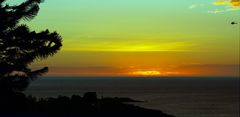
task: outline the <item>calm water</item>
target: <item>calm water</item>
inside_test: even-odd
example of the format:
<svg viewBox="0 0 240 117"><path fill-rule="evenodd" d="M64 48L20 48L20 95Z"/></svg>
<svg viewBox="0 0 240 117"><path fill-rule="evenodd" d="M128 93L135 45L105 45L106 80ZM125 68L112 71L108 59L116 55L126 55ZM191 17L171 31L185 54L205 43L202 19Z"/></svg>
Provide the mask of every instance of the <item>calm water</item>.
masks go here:
<svg viewBox="0 0 240 117"><path fill-rule="evenodd" d="M164 112L175 115L178 117L239 117L239 78L119 78L106 78L100 77L96 78L70 77L46 77L33 82L25 93L28 94L39 97L54 97L60 95L64 95L69 96L75 94L83 95L83 93L92 91L97 92L99 97L103 96L105 97L109 96L114 97L129 97L135 99L144 100L148 102L137 104L138 105L146 108L159 109Z"/></svg>

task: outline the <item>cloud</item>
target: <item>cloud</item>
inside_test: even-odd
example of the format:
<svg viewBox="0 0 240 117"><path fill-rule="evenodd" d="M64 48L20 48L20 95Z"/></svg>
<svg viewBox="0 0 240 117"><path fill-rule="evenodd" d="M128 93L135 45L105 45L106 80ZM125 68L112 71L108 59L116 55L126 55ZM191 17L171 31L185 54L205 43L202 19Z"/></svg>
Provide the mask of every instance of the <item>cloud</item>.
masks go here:
<svg viewBox="0 0 240 117"><path fill-rule="evenodd" d="M172 65L154 66L127 66L123 67L111 66L52 66L50 67L50 71L47 76L156 76L160 75L165 76L224 76L239 77L239 64L201 64L195 63L197 64L176 65Z"/></svg>
<svg viewBox="0 0 240 117"><path fill-rule="evenodd" d="M180 73L184 75L184 74L188 76L230 76L239 77L239 64L191 64L193 65L189 65L179 66L177 67L173 70L171 71L178 71Z"/></svg>
<svg viewBox="0 0 240 117"><path fill-rule="evenodd" d="M213 2L213 4L218 5L230 5L234 7L239 7L240 5L240 0L219 0L215 2Z"/></svg>
<svg viewBox="0 0 240 117"><path fill-rule="evenodd" d="M225 5L226 6L224 10L217 10L211 12L214 13L229 11L240 10L240 0L218 0L212 3L215 5Z"/></svg>
<svg viewBox="0 0 240 117"><path fill-rule="evenodd" d="M65 49L65 51L89 51L113 52L138 52L157 51L191 51L191 47L194 45L191 43L182 41L176 42L159 42L159 40L148 40L138 41L133 40L129 41L121 41L115 42L117 41L111 42L101 42L94 44L86 43L85 45L81 45L81 48L77 47Z"/></svg>
<svg viewBox="0 0 240 117"><path fill-rule="evenodd" d="M199 4L193 4L188 7L190 9L201 8L205 7L205 4L201 4L203 3Z"/></svg>
<svg viewBox="0 0 240 117"><path fill-rule="evenodd" d="M215 14L224 12L231 11L229 10L216 10L218 9L212 11L208 11L208 13L214 13Z"/></svg>
<svg viewBox="0 0 240 117"><path fill-rule="evenodd" d="M105 66L78 66L80 67L74 66L50 66L51 71L47 74L50 76L119 76L123 74L126 74L127 70L126 68L117 67Z"/></svg>
<svg viewBox="0 0 240 117"><path fill-rule="evenodd" d="M194 4L190 6L189 5L189 9L193 9L199 6Z"/></svg>

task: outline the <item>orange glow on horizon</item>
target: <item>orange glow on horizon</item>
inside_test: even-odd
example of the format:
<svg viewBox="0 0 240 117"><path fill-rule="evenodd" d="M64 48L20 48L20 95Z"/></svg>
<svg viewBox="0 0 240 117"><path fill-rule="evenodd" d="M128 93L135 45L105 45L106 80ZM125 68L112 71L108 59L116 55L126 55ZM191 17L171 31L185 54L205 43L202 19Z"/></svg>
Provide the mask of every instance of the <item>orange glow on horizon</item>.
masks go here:
<svg viewBox="0 0 240 117"><path fill-rule="evenodd" d="M158 76L163 74L159 71L153 70L149 71L137 71L130 73L131 75L138 76Z"/></svg>
<svg viewBox="0 0 240 117"><path fill-rule="evenodd" d="M235 64L231 65L217 65L219 64L214 65L196 64L191 64L193 65L177 66L164 66L160 67L140 66L118 67L106 66L98 66L72 67L50 67L52 70L46 75L51 76L127 76L131 77L144 76L157 76L155 77L162 76L228 76L239 77L239 65Z"/></svg>

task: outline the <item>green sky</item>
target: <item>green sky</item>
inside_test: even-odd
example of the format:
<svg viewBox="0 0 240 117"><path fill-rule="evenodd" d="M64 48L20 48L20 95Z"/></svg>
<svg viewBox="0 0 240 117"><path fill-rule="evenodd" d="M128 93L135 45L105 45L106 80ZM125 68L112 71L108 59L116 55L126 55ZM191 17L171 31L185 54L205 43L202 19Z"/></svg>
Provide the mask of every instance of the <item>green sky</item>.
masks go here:
<svg viewBox="0 0 240 117"><path fill-rule="evenodd" d="M229 24L233 21L238 22L240 17L238 8L239 6L227 0L223 1L209 0L46 0L42 5L38 16L28 24L32 30L40 31L47 28L52 31L56 31L61 34L64 40L62 51L55 56L45 61L39 62L33 67L46 65L52 67L52 72L50 71L50 75L58 75L61 73L67 75L128 75L137 71L158 71L163 75L178 75L229 76L236 76L238 69L239 61L239 26ZM202 71L202 69L207 69L207 71Z"/></svg>

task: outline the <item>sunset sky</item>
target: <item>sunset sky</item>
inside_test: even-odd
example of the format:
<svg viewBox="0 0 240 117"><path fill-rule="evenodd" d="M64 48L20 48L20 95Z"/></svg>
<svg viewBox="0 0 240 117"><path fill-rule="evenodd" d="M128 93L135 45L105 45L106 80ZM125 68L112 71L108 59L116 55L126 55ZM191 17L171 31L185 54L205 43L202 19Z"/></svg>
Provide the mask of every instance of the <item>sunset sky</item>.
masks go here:
<svg viewBox="0 0 240 117"><path fill-rule="evenodd" d="M64 40L62 50L53 57L50 57L46 60L36 62L31 66L34 68L39 68L43 66L49 66L50 71L47 75L56 76L238 76L239 68L239 28L239 24L235 25L231 25L231 21L240 22L240 0L145 0L45 0L37 17L28 24L32 30L40 31L48 28L51 31L56 31L61 34ZM11 0L13 5L17 1L23 0Z"/></svg>

